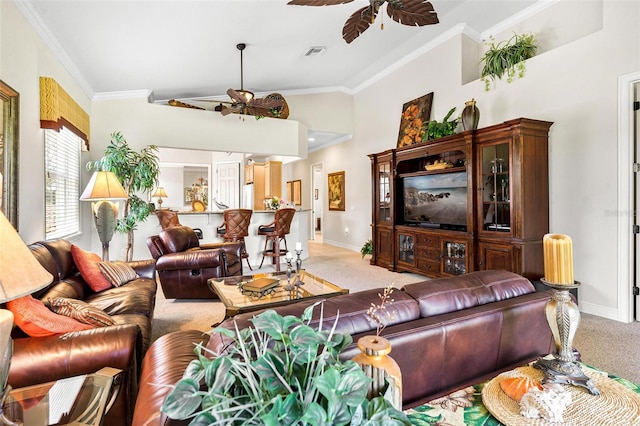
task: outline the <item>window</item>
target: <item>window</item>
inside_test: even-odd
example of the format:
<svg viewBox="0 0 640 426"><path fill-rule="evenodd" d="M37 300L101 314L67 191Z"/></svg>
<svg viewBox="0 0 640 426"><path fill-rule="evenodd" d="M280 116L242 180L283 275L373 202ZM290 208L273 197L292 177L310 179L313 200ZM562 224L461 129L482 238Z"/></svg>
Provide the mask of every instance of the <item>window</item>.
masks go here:
<svg viewBox="0 0 640 426"><path fill-rule="evenodd" d="M80 231L79 220L79 207L80 153L83 140L63 126L59 131L45 129L45 227L46 239L67 237Z"/></svg>

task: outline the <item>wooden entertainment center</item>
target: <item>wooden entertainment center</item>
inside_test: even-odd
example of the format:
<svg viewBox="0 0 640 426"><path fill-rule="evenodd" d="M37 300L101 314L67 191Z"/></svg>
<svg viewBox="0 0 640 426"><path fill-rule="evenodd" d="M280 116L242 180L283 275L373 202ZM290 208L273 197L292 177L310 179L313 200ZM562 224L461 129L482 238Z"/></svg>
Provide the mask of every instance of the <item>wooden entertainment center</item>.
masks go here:
<svg viewBox="0 0 640 426"><path fill-rule="evenodd" d="M544 275L542 239L549 229L548 135L551 122L520 118L492 126L369 155L372 165L373 221L372 225L373 253L371 263L395 271L409 271L433 277L458 275L477 270L502 269L514 272L536 281Z"/></svg>

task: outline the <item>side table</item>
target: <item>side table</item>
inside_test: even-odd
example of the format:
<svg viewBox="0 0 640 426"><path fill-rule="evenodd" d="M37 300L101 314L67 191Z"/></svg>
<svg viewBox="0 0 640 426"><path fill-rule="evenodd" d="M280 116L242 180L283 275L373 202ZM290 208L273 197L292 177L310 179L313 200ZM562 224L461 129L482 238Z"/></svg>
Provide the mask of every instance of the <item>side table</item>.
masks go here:
<svg viewBox="0 0 640 426"><path fill-rule="evenodd" d="M67 424L93 426L100 426L104 416L109 410L117 397L122 379L121 370L105 367L95 373L63 379L57 381L40 384L12 390L4 402L4 415L7 419L16 423L32 426L67 425Z"/></svg>

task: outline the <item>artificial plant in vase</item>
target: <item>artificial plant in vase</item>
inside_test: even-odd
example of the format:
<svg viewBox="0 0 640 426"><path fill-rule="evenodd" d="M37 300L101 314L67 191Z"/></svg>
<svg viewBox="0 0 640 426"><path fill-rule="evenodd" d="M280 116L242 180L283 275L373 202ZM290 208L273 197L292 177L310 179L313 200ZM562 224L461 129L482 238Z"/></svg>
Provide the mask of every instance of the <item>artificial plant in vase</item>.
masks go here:
<svg viewBox="0 0 640 426"><path fill-rule="evenodd" d="M339 353L352 342L350 335L335 332L336 322L331 328L323 330L321 317L317 329L310 326L313 310L317 304L306 308L301 318L290 316L284 317L272 310L264 311L253 318L251 327L242 330L219 328L212 330L233 340L234 344L223 354L214 354L200 344L196 349L199 358L191 362L185 370L184 376L174 387L162 406L162 411L173 419L192 419L190 425L350 425L354 426L377 425L410 425L404 412L394 409L384 397L366 398L370 380L355 362L339 360Z"/></svg>
<svg viewBox="0 0 640 426"><path fill-rule="evenodd" d="M523 35L515 34L509 39L496 44L492 38L488 44L488 48L484 55L480 61L483 65L481 73L481 78L485 85L485 90L489 91L491 82L501 78L506 74L508 83L512 82L514 77L520 78L524 76L525 70L525 65L524 61L534 56L537 51L537 40L535 34L521 34Z"/></svg>
<svg viewBox="0 0 640 426"><path fill-rule="evenodd" d="M456 107L450 109L441 122L434 120L429 121L422 126L422 139L423 141L436 139L454 134L459 121L458 117L451 120L449 119L455 111Z"/></svg>
<svg viewBox="0 0 640 426"><path fill-rule="evenodd" d="M360 251L361 251L362 257L364 260L365 255L372 255L373 251L372 239L368 239L363 245Z"/></svg>
<svg viewBox="0 0 640 426"><path fill-rule="evenodd" d="M150 145L137 152L130 148L124 136L119 132L114 132L102 158L87 164L87 170L111 171L116 175L129 197L124 203L123 216L117 222L116 231L127 235L127 239L125 260L131 261L133 257L134 237L134 232L138 223L143 222L151 212L151 208L148 202L139 197L139 192L151 192L158 184L159 167L157 154L158 148L154 145Z"/></svg>

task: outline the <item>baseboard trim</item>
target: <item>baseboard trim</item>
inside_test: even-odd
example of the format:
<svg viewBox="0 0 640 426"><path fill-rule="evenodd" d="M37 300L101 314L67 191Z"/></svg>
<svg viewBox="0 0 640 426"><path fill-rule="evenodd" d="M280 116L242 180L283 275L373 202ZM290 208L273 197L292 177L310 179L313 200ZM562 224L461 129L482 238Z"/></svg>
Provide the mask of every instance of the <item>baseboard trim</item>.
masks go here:
<svg viewBox="0 0 640 426"><path fill-rule="evenodd" d="M588 302L579 301L579 308L581 312L594 315L605 318L617 321L624 322L629 322L625 320L620 318L618 310L614 308L610 308Z"/></svg>
<svg viewBox="0 0 640 426"><path fill-rule="evenodd" d="M360 247L348 245L335 241L324 238L323 241L324 244L328 244L339 247L356 252L360 252Z"/></svg>

